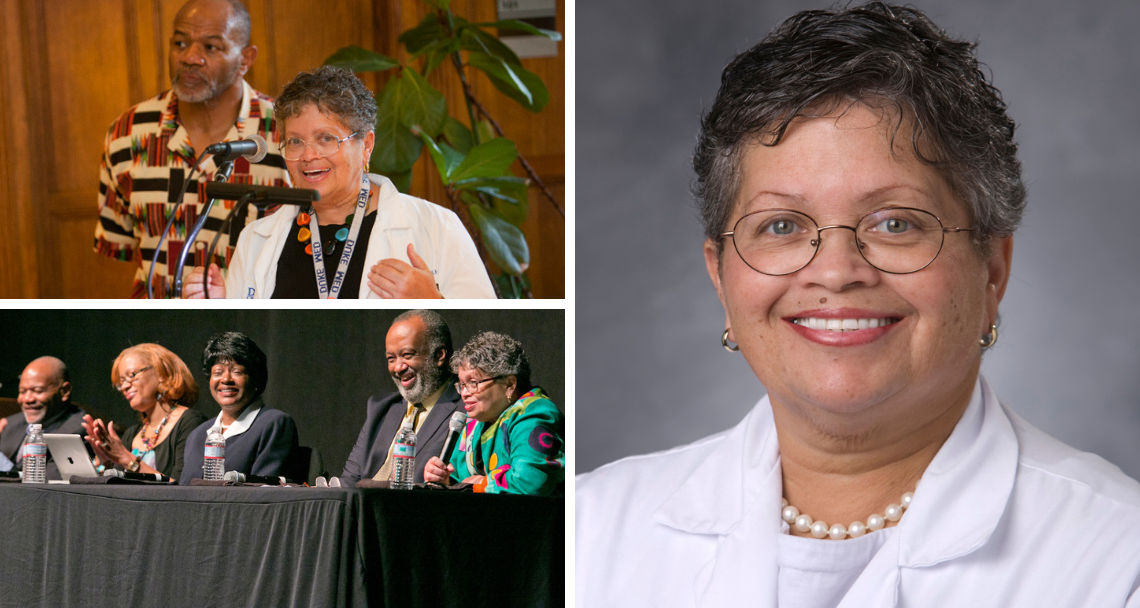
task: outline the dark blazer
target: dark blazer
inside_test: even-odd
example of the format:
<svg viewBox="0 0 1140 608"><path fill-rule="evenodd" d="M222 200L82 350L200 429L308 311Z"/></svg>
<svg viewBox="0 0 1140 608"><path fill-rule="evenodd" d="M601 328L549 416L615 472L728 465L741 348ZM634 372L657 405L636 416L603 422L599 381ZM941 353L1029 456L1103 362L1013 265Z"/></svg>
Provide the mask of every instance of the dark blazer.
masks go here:
<svg viewBox="0 0 1140 608"><path fill-rule="evenodd" d="M163 474L176 479L181 477L184 464L183 456L187 440L191 432L207 418L204 414L193 408L189 408L182 415L171 430L166 439L154 447L155 468ZM129 449L142 426L142 422L136 422L119 434L124 445ZM117 469L122 469L121 465L116 465Z"/></svg>
<svg viewBox="0 0 1140 608"><path fill-rule="evenodd" d="M370 479L377 473L387 457L389 447L399 428L407 409L408 403L398 392L386 395L370 397L367 406L367 419L347 460L341 479L342 484L352 488L360 479ZM417 447L415 473L415 483L424 483L424 469L431 456L439 456L448 431L448 422L453 412L463 409L463 403L455 389L453 382L449 380L444 391L417 433Z"/></svg>
<svg viewBox="0 0 1140 608"><path fill-rule="evenodd" d="M259 399L247 407L257 407L260 402L261 409L246 432L226 438L225 471L238 471L247 475L270 476L285 476L292 481L297 480L294 472L287 470L292 455L298 446L298 435L295 423L289 415L265 405ZM216 423L216 419L209 419L190 434L185 446L183 474L178 478L179 485L189 485L191 479L203 479L204 447L208 432Z"/></svg>
<svg viewBox="0 0 1140 608"><path fill-rule="evenodd" d="M23 442L28 424L22 411L7 417L8 425L0 436L0 452L15 464L13 470L21 470L23 463L16 463L16 456ZM67 403L62 411L48 420L43 421L43 433L67 434L71 433L82 436L86 434L81 425L83 411L73 404ZM60 480L61 476L49 450L47 466L47 480Z"/></svg>

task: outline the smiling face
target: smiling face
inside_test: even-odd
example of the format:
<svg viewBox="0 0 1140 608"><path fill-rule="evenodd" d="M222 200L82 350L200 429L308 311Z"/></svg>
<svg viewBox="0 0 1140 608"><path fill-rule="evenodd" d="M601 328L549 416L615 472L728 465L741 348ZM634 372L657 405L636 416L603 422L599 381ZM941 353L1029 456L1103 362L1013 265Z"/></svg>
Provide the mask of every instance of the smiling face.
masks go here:
<svg viewBox="0 0 1140 608"><path fill-rule="evenodd" d="M71 389L70 383L63 381L58 368L50 359L44 358L32 362L24 370L20 377L18 391L18 401L28 424L40 423L54 415L65 405Z"/></svg>
<svg viewBox="0 0 1140 608"><path fill-rule="evenodd" d="M481 370L472 367L462 366L457 371L458 380L463 387L460 395L463 401L465 409L469 417L484 423L493 422L511 405L513 398L518 397L515 393L516 380L514 376L509 376L492 380L490 376ZM478 388L474 392L466 388L466 384L471 381L479 382Z"/></svg>
<svg viewBox="0 0 1140 608"><path fill-rule="evenodd" d="M198 0L183 7L175 19L170 45L169 59L172 88L181 102L200 103L215 99L233 87L240 86L240 81L256 58L256 47L243 46L236 21L231 18L231 9L227 3L216 0Z"/></svg>
<svg viewBox="0 0 1140 608"><path fill-rule="evenodd" d="M426 328L423 320L416 316L393 324L388 331L385 342L388 370L400 393L410 403L420 403L442 386L448 376L442 367L447 356L446 350L440 349L434 353L429 351L426 341Z"/></svg>
<svg viewBox="0 0 1140 608"><path fill-rule="evenodd" d="M288 140L295 139L310 143L322 141L343 140L338 150L326 156L318 154L312 145L307 146L298 160L285 161L293 182L297 187L319 190L321 199L316 205L319 214L322 206L332 207L356 202L361 183L362 176L373 146L375 134L371 132L344 139L353 133L336 115L323 113L315 104L306 104L298 115L285 118L283 146Z"/></svg>
<svg viewBox="0 0 1140 608"><path fill-rule="evenodd" d="M824 230L817 255L805 268L785 276L766 276L745 265L729 241L719 255L715 243L705 243L706 263L726 313L732 336L776 406L798 412L825 432L840 435L864 432L899 414L916 424L941 413L938 403L950 407L969 399L980 363L979 339L994 321L1007 278L1012 245L1009 239L996 239L990 256L979 256L966 233L948 234L939 256L926 268L914 274L888 274L875 269L860 256L850 230ZM881 112L856 103L844 112L821 118L794 120L778 146L753 145L742 152L739 190L729 227L748 212L773 208L789 209L809 215L820 226L854 226L867 213L885 207L912 207L932 212L946 226L970 227L970 217L938 172L914 158L908 124L904 122L893 151L890 143L895 121Z"/></svg>
<svg viewBox="0 0 1140 608"><path fill-rule="evenodd" d="M222 410L233 416L237 416L254 398L254 393L248 372L244 366L231 361L221 361L211 366L209 384L211 394Z"/></svg>
<svg viewBox="0 0 1140 608"><path fill-rule="evenodd" d="M128 402L131 408L147 415L156 406L159 389L159 377L153 365L145 359L134 353L127 353L119 359L117 370L120 380L118 388Z"/></svg>

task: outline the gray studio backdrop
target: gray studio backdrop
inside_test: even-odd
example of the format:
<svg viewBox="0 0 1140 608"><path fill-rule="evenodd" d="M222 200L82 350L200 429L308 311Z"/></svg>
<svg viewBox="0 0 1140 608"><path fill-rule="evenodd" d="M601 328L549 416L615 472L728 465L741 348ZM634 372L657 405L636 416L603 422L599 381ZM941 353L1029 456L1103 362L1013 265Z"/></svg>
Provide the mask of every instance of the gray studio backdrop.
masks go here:
<svg viewBox="0 0 1140 608"><path fill-rule="evenodd" d="M110 372L114 358L127 346L145 342L159 342L183 359L194 374L202 394L196 407L208 416L216 416L220 410L209 394L207 379L201 368L201 353L209 337L219 331L240 331L251 337L267 355L269 378L264 397L266 403L292 416L298 427L300 444L319 449L331 474L339 475L365 419L368 396L396 391L386 368L384 339L392 320L403 310L154 310L11 310L0 311L5 347L0 355L0 397L15 397L19 374L30 359L43 355L54 355L68 363L76 401L126 426L137 418L121 395L111 387ZM457 350L476 333L487 330L511 335L522 343L532 364L532 382L545 389L557 405L564 408L565 385L564 312L560 310L439 310L450 326Z"/></svg>
<svg viewBox="0 0 1140 608"><path fill-rule="evenodd" d="M765 391L740 356L725 352L718 343L725 318L702 263L702 235L689 196L690 157L702 110L712 104L724 65L738 52L752 46L786 16L827 3L766 0L629 0L611 3L592 0L577 3L576 116L577 160L576 403L577 472L584 472L621 457L669 448L725 429L737 423ZM985 358L982 370L1004 402L1034 424L1071 445L1099 454L1140 479L1140 211L1136 186L1140 163L1140 55L1134 43L1140 26L1140 2L921 0L913 3L953 35L980 42L979 57L990 69L1015 121L1030 202L1023 224L1016 234L1013 273L1002 307L1000 342Z"/></svg>

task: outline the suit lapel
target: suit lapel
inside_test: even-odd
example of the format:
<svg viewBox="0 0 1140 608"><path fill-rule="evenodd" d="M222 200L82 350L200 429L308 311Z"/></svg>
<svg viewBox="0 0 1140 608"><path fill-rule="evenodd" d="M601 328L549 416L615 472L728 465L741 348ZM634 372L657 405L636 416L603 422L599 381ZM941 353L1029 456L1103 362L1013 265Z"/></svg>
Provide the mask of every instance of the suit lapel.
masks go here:
<svg viewBox="0 0 1140 608"><path fill-rule="evenodd" d="M364 478L372 478L379 470L387 458L388 451L406 412L408 403L403 398L391 404L384 414L375 441L371 447L367 469L362 472Z"/></svg>

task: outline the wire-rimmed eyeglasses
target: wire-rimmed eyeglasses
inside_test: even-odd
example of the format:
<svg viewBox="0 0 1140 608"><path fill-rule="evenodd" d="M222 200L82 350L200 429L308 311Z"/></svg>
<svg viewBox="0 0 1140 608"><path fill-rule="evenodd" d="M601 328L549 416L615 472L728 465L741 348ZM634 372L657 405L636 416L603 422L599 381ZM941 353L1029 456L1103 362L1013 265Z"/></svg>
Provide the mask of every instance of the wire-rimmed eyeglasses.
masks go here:
<svg viewBox="0 0 1140 608"><path fill-rule="evenodd" d="M841 228L853 231L858 252L872 267L889 274L908 274L920 271L930 265L940 252L946 233L971 232L972 228L944 227L939 217L921 209L902 207L889 207L873 211L863 216L855 226L831 225L820 227L808 214L786 209L765 209L746 214L738 220L731 231L720 233L719 238L732 237L735 249L743 261L755 271L772 276L781 276L795 273L808 265L818 252L824 230Z"/></svg>
<svg viewBox="0 0 1140 608"><path fill-rule="evenodd" d="M360 132L355 132L343 138L338 138L333 134L327 133L319 134L311 141L293 137L287 138L281 143L281 152L284 159L290 161L297 161L303 156L306 148L310 146L320 157L328 157L338 152L342 143L360 134Z"/></svg>
<svg viewBox="0 0 1140 608"><path fill-rule="evenodd" d="M152 369L152 366L146 366L123 375L119 375L118 382L113 386L117 390L121 390L122 386L128 383L134 383L137 379L139 375L148 370Z"/></svg>
<svg viewBox="0 0 1140 608"><path fill-rule="evenodd" d="M461 381L454 384L458 393L462 393L464 388L466 388L470 394L476 394L482 391L481 387L486 383L502 378L504 376L497 376L478 380L471 380L464 382Z"/></svg>

